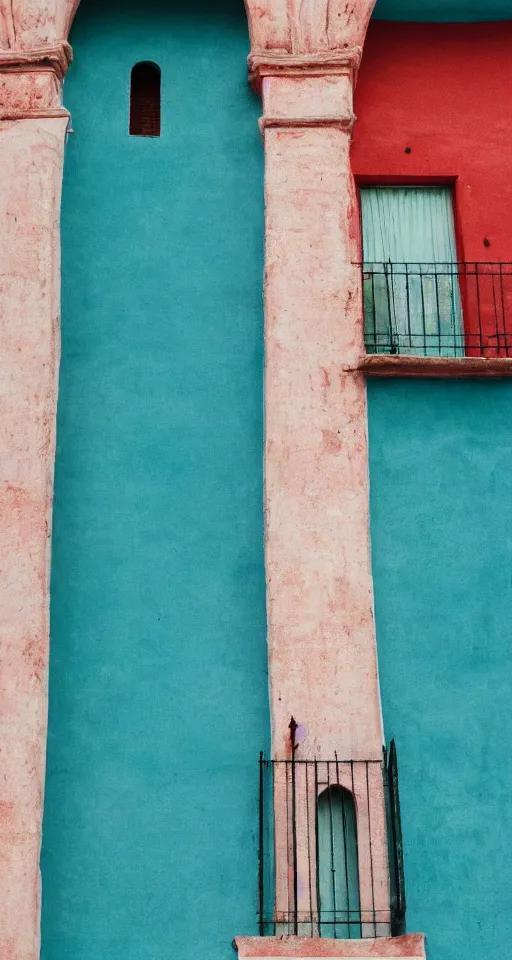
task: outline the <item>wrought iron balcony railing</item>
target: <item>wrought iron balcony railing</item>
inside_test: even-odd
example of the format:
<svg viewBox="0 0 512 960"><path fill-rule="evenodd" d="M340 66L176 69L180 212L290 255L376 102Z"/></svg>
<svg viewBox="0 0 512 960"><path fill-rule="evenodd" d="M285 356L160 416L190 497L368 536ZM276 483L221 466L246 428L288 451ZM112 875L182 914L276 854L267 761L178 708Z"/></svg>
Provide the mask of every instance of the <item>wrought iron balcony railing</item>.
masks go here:
<svg viewBox="0 0 512 960"><path fill-rule="evenodd" d="M363 263L362 268L366 351L372 354L384 354L460 357L512 357L512 263L490 262L444 263Z"/></svg>
<svg viewBox="0 0 512 960"><path fill-rule="evenodd" d="M396 750L393 741L382 761L335 760L267 760L260 754L259 919L260 935L293 934L303 936L354 939L394 935L403 932L405 900Z"/></svg>

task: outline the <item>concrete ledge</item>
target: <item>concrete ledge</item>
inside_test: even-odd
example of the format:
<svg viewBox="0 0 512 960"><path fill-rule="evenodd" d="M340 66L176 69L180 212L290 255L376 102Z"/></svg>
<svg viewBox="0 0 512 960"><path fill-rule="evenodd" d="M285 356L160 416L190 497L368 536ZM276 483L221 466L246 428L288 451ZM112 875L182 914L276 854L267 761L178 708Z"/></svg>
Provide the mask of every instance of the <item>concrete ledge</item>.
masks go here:
<svg viewBox="0 0 512 960"><path fill-rule="evenodd" d="M72 59L72 48L68 42L63 41L53 44L45 44L39 47L24 49L16 49L0 50L0 70L9 69L18 69L25 70L35 66L50 66L61 79L65 76Z"/></svg>
<svg viewBox="0 0 512 960"><path fill-rule="evenodd" d="M399 937L356 940L344 940L287 936L279 937L237 937L233 942L240 958L258 958L258 960L274 960L278 958L296 958L296 960L317 960L317 958L350 958L356 960L398 958L402 960L425 960L425 940L423 934L410 934Z"/></svg>
<svg viewBox="0 0 512 960"><path fill-rule="evenodd" d="M500 378L512 376L512 357L485 358L481 357L435 357L390 355L380 354L374 355L370 354L361 359L356 369L369 376L378 377L403 377L440 378Z"/></svg>

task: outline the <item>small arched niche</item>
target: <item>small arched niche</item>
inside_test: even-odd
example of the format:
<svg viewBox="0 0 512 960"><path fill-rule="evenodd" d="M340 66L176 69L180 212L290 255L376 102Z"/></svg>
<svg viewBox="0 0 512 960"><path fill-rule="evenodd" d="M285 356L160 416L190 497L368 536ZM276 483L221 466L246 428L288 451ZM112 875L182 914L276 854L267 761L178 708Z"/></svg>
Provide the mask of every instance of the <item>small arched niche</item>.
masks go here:
<svg viewBox="0 0 512 960"><path fill-rule="evenodd" d="M352 793L336 784L323 791L317 800L318 846L318 871L319 923L320 933L323 937L348 939L361 937L361 923L356 810Z"/></svg>
<svg viewBox="0 0 512 960"><path fill-rule="evenodd" d="M143 61L134 65L131 72L130 85L130 107L129 130L130 135L141 137L159 137L161 128L161 71L158 65L151 61Z"/></svg>

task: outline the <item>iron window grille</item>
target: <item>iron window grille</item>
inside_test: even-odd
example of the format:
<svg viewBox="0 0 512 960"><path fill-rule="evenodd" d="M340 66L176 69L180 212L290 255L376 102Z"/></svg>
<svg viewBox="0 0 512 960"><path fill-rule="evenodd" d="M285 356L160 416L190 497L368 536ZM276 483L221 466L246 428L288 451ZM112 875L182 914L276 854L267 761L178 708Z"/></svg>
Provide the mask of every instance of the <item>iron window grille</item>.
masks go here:
<svg viewBox="0 0 512 960"><path fill-rule="evenodd" d="M260 753L259 802L259 931L261 936L287 934L304 936L355 939L395 935L403 933L406 907L396 749L393 741L388 752L384 751L383 760L297 760L268 760Z"/></svg>
<svg viewBox="0 0 512 960"><path fill-rule="evenodd" d="M484 357L489 358L512 357L512 263L498 262L433 263L388 263L362 263L365 340L366 351L371 354Z"/></svg>

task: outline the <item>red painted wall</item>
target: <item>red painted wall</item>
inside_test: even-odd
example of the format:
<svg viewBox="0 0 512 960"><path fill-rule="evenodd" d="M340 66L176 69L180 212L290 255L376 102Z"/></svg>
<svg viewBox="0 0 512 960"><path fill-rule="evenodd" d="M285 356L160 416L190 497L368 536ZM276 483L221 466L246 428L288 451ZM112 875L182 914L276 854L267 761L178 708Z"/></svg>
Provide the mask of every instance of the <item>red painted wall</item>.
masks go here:
<svg viewBox="0 0 512 960"><path fill-rule="evenodd" d="M407 24L373 21L370 25L355 95L356 122L352 150L352 163L355 177L377 183L387 179L400 183L421 182L429 178L455 180L455 200L461 259L512 261L512 22L481 24ZM490 247L483 245L484 237L490 241Z"/></svg>
<svg viewBox="0 0 512 960"><path fill-rule="evenodd" d="M373 183L408 183L453 182L459 260L473 261L512 261L512 22L481 24L410 24L373 21L370 25L355 97L356 121L352 149L352 166L357 181ZM478 292L484 302L477 305L487 327L496 329L496 288L486 279ZM461 291L465 302L465 326L476 324L476 289L471 277ZM512 332L512 272L505 281L500 326ZM512 338L506 353L512 355Z"/></svg>

